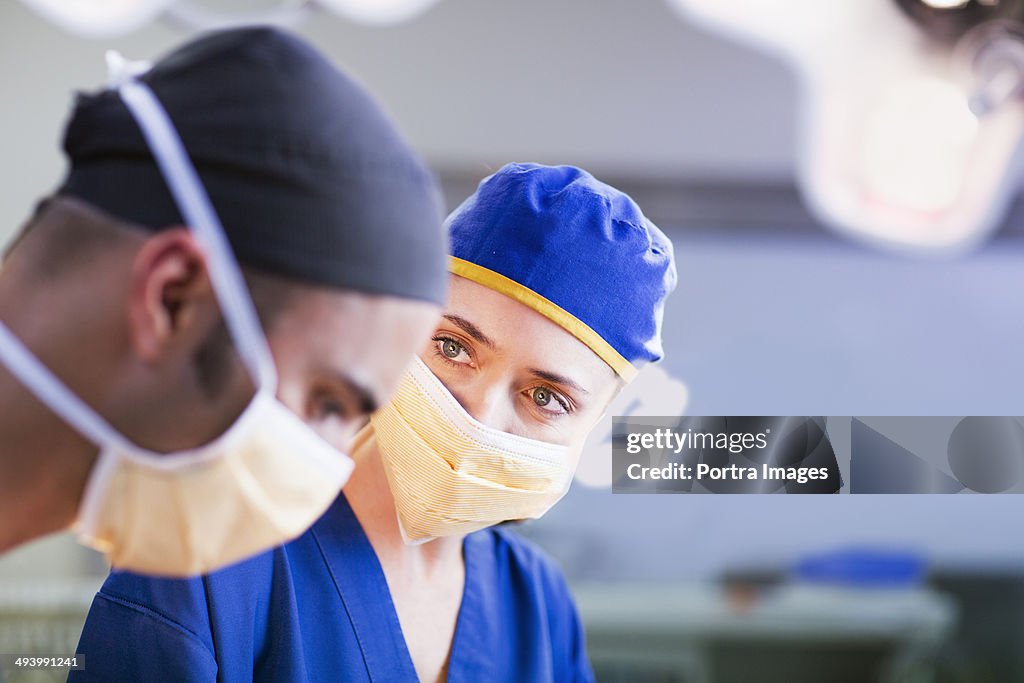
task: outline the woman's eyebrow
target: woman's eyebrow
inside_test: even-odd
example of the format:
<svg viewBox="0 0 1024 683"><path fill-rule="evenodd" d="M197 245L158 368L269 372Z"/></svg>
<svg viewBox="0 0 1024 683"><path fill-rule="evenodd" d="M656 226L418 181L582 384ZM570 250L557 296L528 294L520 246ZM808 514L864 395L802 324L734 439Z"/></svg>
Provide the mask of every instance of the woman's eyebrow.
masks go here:
<svg viewBox="0 0 1024 683"><path fill-rule="evenodd" d="M567 377L553 372L535 368L529 368L528 372L539 378L552 383L557 384L571 388L584 394L591 393L581 386Z"/></svg>
<svg viewBox="0 0 1024 683"><path fill-rule="evenodd" d="M451 314L444 314L443 318L460 328L476 341L493 350L496 344L488 337L473 323L459 316Z"/></svg>

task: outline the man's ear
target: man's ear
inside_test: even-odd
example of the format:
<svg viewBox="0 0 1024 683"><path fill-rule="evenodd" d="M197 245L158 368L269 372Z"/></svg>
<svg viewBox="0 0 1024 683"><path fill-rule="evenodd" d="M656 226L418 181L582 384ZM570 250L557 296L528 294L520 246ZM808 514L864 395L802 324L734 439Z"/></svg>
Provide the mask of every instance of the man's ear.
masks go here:
<svg viewBox="0 0 1024 683"><path fill-rule="evenodd" d="M135 255L132 266L129 299L129 310L131 345L140 360L147 363L155 363L173 349L198 343L217 319L219 314L209 277L204 253L190 231L183 227L164 230L147 239Z"/></svg>

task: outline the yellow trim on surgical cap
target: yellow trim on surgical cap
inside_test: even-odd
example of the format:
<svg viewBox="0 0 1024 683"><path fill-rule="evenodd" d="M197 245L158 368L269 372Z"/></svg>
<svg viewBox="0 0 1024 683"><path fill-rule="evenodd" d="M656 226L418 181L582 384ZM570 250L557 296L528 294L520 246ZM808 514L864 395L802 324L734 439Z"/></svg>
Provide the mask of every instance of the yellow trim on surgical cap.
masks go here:
<svg viewBox="0 0 1024 683"><path fill-rule="evenodd" d="M592 350L618 374L624 381L629 382L636 376L638 370L601 336L585 323L553 302L521 284L495 271L454 256L449 256L449 269L451 273L468 279L509 297L533 309L569 332Z"/></svg>

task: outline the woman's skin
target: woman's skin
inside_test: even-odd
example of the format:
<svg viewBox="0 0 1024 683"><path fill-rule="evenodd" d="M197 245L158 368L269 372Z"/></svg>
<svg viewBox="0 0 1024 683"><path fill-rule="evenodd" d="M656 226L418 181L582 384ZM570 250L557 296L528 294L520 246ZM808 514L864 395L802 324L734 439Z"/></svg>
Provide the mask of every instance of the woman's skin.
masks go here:
<svg viewBox="0 0 1024 683"><path fill-rule="evenodd" d="M522 436L579 449L622 384L610 367L573 335L525 305L470 280L453 275L446 309L432 340L419 356L474 418L491 427ZM444 681L464 586L465 571L462 554L462 536L443 537L418 545L405 545L399 531L394 503L380 457L372 441L361 439L352 449L358 464L344 491L381 563L415 668L422 682Z"/></svg>

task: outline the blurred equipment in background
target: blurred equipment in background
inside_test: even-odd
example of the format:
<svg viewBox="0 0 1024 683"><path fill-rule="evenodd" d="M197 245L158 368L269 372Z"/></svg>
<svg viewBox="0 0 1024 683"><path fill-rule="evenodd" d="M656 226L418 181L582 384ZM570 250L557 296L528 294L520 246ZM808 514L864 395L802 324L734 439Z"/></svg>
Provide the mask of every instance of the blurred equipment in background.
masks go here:
<svg viewBox="0 0 1024 683"><path fill-rule="evenodd" d="M606 410L604 415L587 438L576 469L575 482L595 488L610 488L613 480L612 448L613 438L613 416L644 416L647 424L654 422L666 428L675 427L685 412L689 397L688 389L682 381L658 365L649 365L631 382L625 385Z"/></svg>
<svg viewBox="0 0 1024 683"><path fill-rule="evenodd" d="M999 683L1013 681L1024 681L1024 632L1024 576L1018 570L960 566L939 569L931 574L928 585L951 598L957 603L959 618L949 645L944 654L937 683Z"/></svg>
<svg viewBox="0 0 1024 683"><path fill-rule="evenodd" d="M581 583L574 588L587 631L588 647L599 680L608 682L725 683L755 681L759 683L1005 683L1024 680L1024 576L1017 571L937 564L910 550L856 546L809 554L790 563L757 562L725 569L717 583Z"/></svg>
<svg viewBox="0 0 1024 683"><path fill-rule="evenodd" d="M575 589L580 613L585 623L589 652L598 680L703 683L821 683L933 683L939 679L939 654L955 627L958 607L950 598L922 584L923 562L907 554L860 551L818 556L801 563L788 578L772 584L760 575L750 582L728 577L721 585L656 584L577 585Z"/></svg>
<svg viewBox="0 0 1024 683"><path fill-rule="evenodd" d="M961 38L970 30L985 23L996 20L1006 19L1018 21L1024 18L1024 8L1021 3L1013 0L895 0L896 4L916 23L923 27L930 36L942 40L954 41Z"/></svg>
<svg viewBox="0 0 1024 683"><path fill-rule="evenodd" d="M7 581L0 583L0 654L16 653L30 657L52 657L57 653L74 653L92 599L101 582L99 578L71 577L57 580L45 579L18 581ZM56 668L24 669L11 668L9 661L0 662L0 683L58 683L67 679L68 670Z"/></svg>
<svg viewBox="0 0 1024 683"><path fill-rule="evenodd" d="M977 246L998 227L1022 182L1024 111L1021 95L1024 65L1024 0L701 0L669 0L695 23L783 57L796 72L802 88L798 181L806 203L819 220L841 232L871 244L915 253L958 254Z"/></svg>
<svg viewBox="0 0 1024 683"><path fill-rule="evenodd" d="M74 34L89 38L111 37L131 32L159 17L193 31L219 29L245 24L269 24L293 26L305 21L319 10L326 10L353 21L368 24L390 24L407 20L425 11L439 0L262 0L255 2L250 0L22 0L25 4L47 20Z"/></svg>

